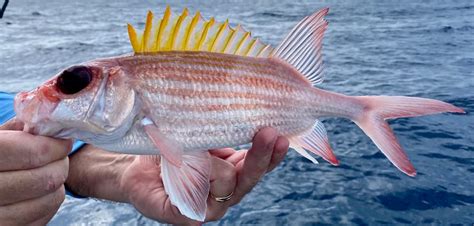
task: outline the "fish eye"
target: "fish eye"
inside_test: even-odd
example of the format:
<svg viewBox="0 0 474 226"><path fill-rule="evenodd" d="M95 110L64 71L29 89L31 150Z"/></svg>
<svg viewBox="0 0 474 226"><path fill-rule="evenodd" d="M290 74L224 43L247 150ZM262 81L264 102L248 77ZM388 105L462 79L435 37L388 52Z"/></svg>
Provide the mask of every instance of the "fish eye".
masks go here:
<svg viewBox="0 0 474 226"><path fill-rule="evenodd" d="M73 67L66 70L57 78L56 86L62 93L67 94L74 94L79 92L88 86L92 80L92 71L88 67L82 66L76 66L78 67Z"/></svg>

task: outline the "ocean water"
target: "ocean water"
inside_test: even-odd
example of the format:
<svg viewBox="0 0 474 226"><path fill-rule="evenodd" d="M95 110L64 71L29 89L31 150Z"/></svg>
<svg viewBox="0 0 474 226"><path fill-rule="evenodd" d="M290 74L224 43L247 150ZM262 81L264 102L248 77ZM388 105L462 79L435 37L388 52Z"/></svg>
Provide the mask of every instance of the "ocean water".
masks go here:
<svg viewBox="0 0 474 226"><path fill-rule="evenodd" d="M356 125L345 119L324 119L332 146L341 163L338 168L325 163L314 165L291 151L282 164L264 178L240 204L230 209L222 220L208 225L314 225L338 224L361 225L402 224L424 224L441 225L456 224L473 225L474 219L474 115L470 113L466 115L447 114L389 121L418 172L415 178L407 177L393 167ZM276 45L301 18L322 7L329 6L331 11L327 17L330 25L324 40L325 81L322 88L350 95L406 95L439 99L456 105L470 112L474 112L474 4L471 0L449 1L300 1L197 1L170 3L176 13L187 7L193 12L199 9L205 17L215 16L220 22L229 17L232 24L239 23L266 42ZM166 3L155 1L121 0L117 1L13 0L0 23L0 90L10 92L31 89L69 65L100 57L111 56L131 52L127 38L126 21L143 28L146 12L149 8L158 14L164 10ZM49 225L153 225L157 223L145 218L128 205L90 199L77 199L68 197Z"/></svg>

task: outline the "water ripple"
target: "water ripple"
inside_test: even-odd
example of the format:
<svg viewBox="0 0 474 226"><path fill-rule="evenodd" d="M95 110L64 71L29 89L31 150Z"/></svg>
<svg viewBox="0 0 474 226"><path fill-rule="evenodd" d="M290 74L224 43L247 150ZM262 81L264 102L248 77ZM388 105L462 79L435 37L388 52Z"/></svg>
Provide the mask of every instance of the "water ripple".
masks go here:
<svg viewBox="0 0 474 226"><path fill-rule="evenodd" d="M419 210L423 210L445 208L453 208L456 206L463 206L471 204L474 204L474 197L467 195L460 194L453 192L449 192L443 189L437 188L439 189L410 189L405 191L382 195L376 197L376 201L381 203L384 207L389 209L398 211Z"/></svg>

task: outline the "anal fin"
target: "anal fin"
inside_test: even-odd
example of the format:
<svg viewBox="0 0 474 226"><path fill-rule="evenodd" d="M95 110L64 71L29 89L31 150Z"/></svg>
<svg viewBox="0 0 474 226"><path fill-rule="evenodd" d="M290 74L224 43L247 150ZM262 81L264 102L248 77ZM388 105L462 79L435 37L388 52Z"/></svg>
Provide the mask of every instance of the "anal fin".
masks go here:
<svg viewBox="0 0 474 226"><path fill-rule="evenodd" d="M298 142L294 142L290 141L290 147L291 147L297 152L304 157L309 160L313 163L315 164L319 164L319 162L312 156L303 148L301 146Z"/></svg>
<svg viewBox="0 0 474 226"><path fill-rule="evenodd" d="M330 146L326 130L322 122L318 121L317 120L311 131L301 136L289 138L290 142L290 146L293 148L299 153L314 163L318 162L304 150L307 150L321 157L333 165L338 165L339 163Z"/></svg>
<svg viewBox="0 0 474 226"><path fill-rule="evenodd" d="M180 213L191 219L203 222L205 220L207 207L207 201L210 189L210 169L211 171L210 154L206 151L198 151L190 153L184 153L181 145L177 142L160 133L158 128L150 119L146 118L141 121L145 131L153 142L156 148L160 151L161 159L161 174L165 190L169 197L172 204L178 208Z"/></svg>

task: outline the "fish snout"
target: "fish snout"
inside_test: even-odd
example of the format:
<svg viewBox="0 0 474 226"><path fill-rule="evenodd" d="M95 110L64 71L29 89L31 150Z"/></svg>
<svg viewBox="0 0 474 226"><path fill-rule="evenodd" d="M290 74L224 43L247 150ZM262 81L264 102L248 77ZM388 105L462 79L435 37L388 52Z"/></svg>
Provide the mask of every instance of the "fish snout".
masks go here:
<svg viewBox="0 0 474 226"><path fill-rule="evenodd" d="M23 122L26 122L25 118L26 112L25 114L25 109L29 102L30 102L31 98L29 94L29 92L21 92L17 94L14 99L14 109L16 113L18 119Z"/></svg>
<svg viewBox="0 0 474 226"><path fill-rule="evenodd" d="M48 121L52 113L56 107L58 102L52 101L50 96L48 97L44 95L40 88L29 92L21 92L16 95L14 101L14 109L17 115L17 118L25 124L25 128L27 128L33 132L34 128L39 123L43 122Z"/></svg>

